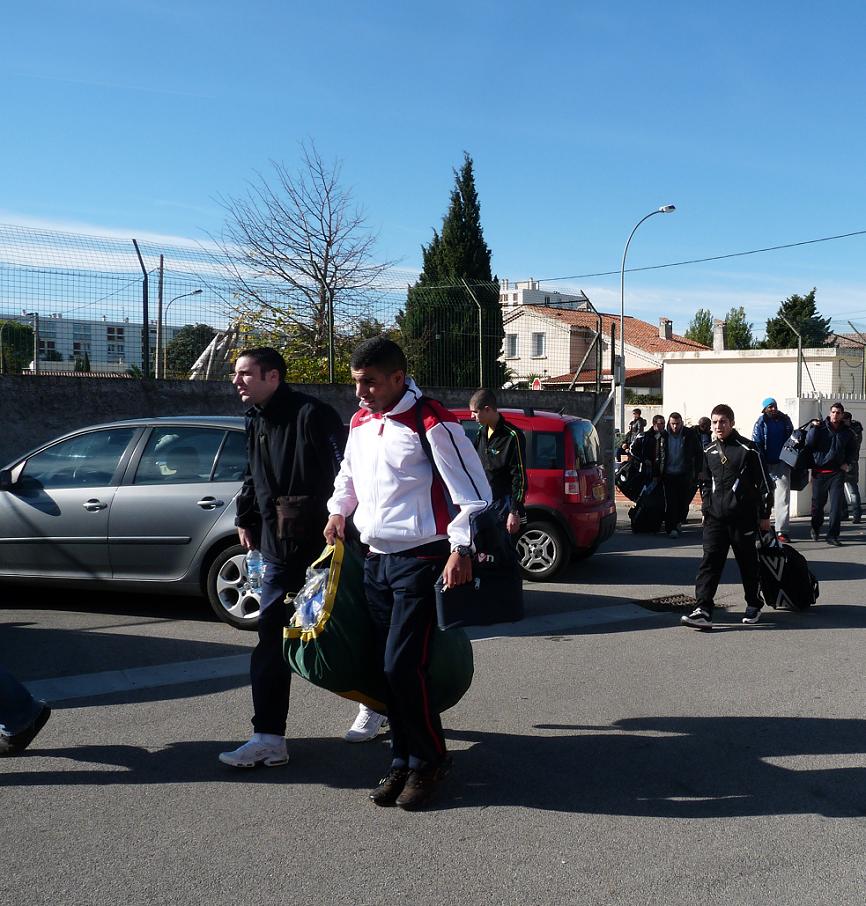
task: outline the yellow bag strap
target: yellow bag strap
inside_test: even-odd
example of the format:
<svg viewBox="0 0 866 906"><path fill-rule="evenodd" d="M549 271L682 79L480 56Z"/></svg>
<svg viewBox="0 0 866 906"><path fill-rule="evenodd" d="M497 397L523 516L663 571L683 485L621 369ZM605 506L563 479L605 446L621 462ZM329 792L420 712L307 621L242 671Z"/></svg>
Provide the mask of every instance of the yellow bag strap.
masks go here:
<svg viewBox="0 0 866 906"><path fill-rule="evenodd" d="M334 545L327 545L320 556L311 564L311 568L318 568L331 556L329 573L324 596L322 611L315 625L307 630L293 624L297 614L293 614L291 624L284 628L284 638L293 639L299 638L305 642L315 639L323 630L330 617L339 582L344 554L344 543L336 536Z"/></svg>

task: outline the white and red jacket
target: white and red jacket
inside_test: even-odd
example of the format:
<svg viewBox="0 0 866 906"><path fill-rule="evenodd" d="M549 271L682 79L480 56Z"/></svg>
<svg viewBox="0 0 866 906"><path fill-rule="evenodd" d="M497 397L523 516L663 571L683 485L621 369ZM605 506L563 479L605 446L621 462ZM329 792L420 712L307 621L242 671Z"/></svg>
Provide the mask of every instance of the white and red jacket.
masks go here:
<svg viewBox="0 0 866 906"><path fill-rule="evenodd" d="M384 413L373 413L363 407L353 417L343 460L328 506L328 514L347 517L354 513L354 522L363 542L375 553L395 553L446 538L452 547L472 545L470 515L485 509L492 499L490 487L477 454L456 417L435 400L425 400L422 409L425 432L439 474L436 478L418 437L416 404L422 393L411 379L407 379L405 393L392 409Z"/></svg>

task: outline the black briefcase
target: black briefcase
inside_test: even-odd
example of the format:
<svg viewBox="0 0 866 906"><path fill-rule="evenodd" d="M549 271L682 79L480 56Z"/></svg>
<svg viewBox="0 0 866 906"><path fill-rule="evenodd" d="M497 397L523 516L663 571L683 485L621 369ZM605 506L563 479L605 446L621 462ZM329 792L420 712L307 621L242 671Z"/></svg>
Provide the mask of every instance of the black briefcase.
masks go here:
<svg viewBox="0 0 866 906"><path fill-rule="evenodd" d="M441 575L435 583L437 621L440 629L444 630L459 626L479 626L505 622L514 622L523 618L524 613L522 579L516 563L503 566L489 565L473 562L473 577L471 582L445 590Z"/></svg>

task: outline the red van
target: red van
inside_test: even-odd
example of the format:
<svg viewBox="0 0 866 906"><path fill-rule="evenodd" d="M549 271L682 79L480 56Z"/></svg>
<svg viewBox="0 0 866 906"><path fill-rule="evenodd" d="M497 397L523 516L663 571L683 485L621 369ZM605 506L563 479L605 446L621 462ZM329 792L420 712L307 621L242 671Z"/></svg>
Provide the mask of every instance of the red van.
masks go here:
<svg viewBox="0 0 866 906"><path fill-rule="evenodd" d="M568 562L571 556L586 557L614 533L616 522L616 507L609 494L598 434L591 422L583 418L540 410L503 408L498 411L511 423L523 431L526 438L528 485L526 503L527 524L522 528L517 543L524 578L541 581L550 579ZM451 407L474 444L479 427L470 414L469 409Z"/></svg>

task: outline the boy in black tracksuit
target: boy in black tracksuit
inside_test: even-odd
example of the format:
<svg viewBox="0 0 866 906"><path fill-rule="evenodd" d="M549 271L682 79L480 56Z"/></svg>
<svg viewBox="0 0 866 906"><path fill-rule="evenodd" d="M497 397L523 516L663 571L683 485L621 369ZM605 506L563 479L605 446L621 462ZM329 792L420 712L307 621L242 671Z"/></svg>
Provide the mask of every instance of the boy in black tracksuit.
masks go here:
<svg viewBox="0 0 866 906"><path fill-rule="evenodd" d="M768 531L772 499L772 490L760 455L755 444L739 435L734 429L734 416L731 408L721 403L712 410L712 424L715 440L704 450L704 467L699 477L704 520L703 531L703 556L696 579L697 609L681 619L682 624L699 629L711 629L714 598L729 549L733 548L743 583L747 607L743 623L757 623L760 615L758 541L757 530Z"/></svg>
<svg viewBox="0 0 866 906"><path fill-rule="evenodd" d="M494 506L498 509L510 534L516 534L525 518L524 506L527 486L526 457L526 444L523 432L510 423L499 413L495 396L489 389L481 388L472 395L469 405L472 416L479 425L475 446L492 490Z"/></svg>

